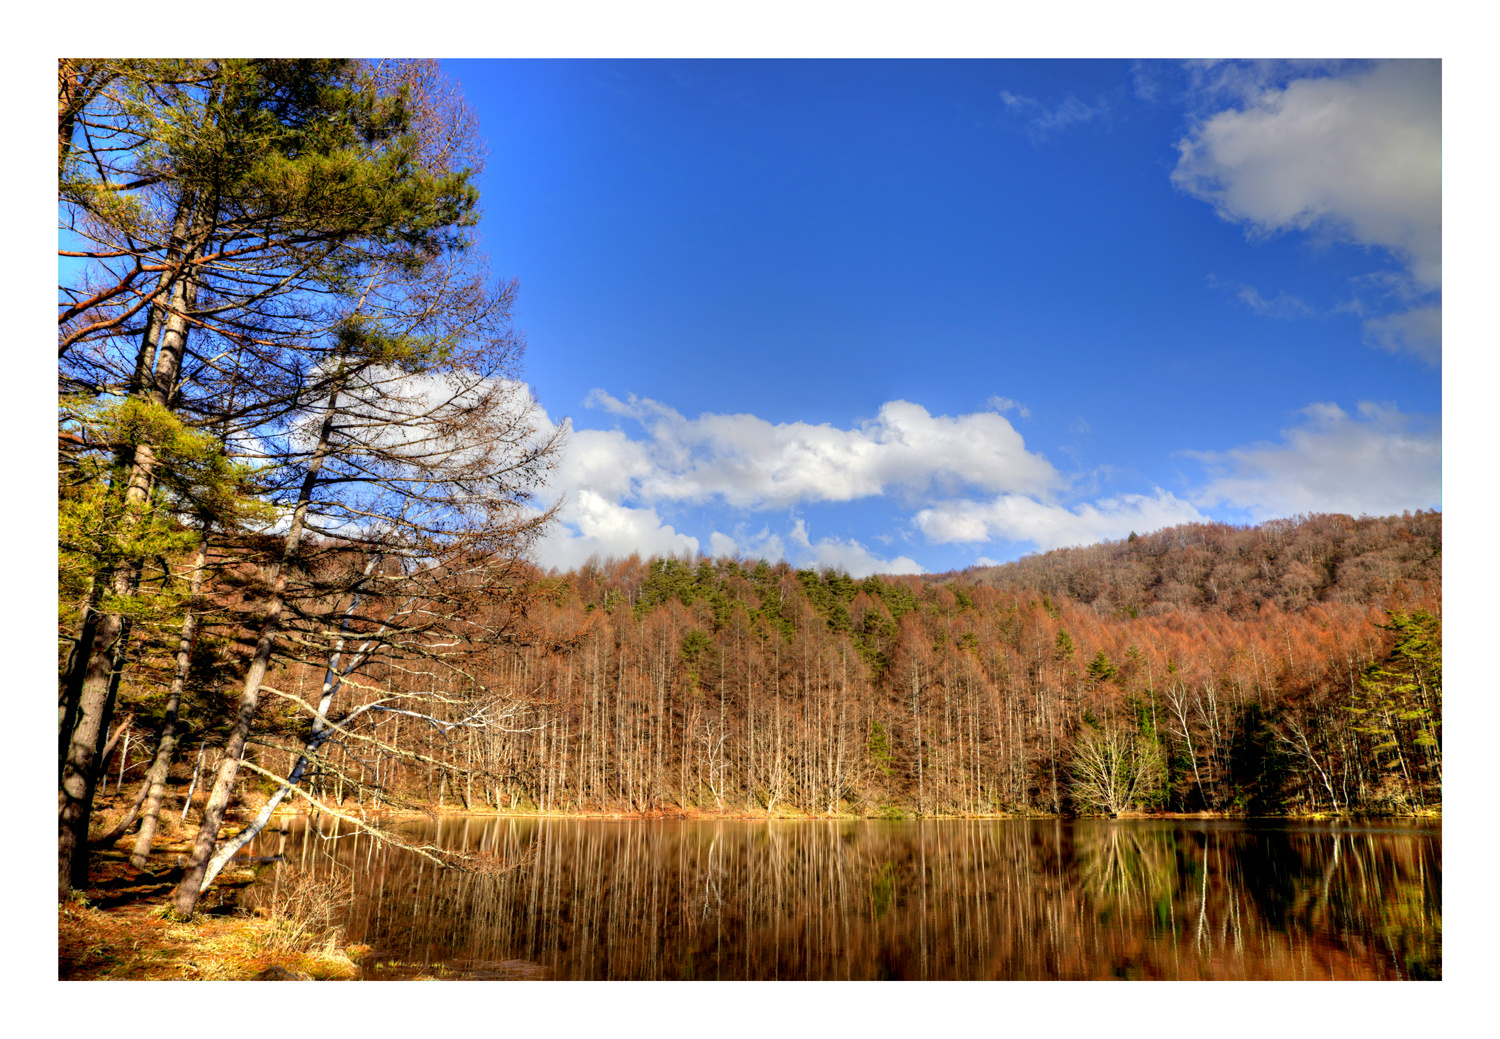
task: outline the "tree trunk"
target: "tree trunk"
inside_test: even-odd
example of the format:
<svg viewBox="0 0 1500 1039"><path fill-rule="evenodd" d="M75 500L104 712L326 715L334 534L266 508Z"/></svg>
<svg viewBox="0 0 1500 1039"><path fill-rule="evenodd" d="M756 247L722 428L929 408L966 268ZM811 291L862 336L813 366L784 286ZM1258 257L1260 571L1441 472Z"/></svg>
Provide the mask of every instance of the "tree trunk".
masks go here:
<svg viewBox="0 0 1500 1039"><path fill-rule="evenodd" d="M210 885L230 859L259 834L279 805L302 778L311 762L328 737L325 725L328 711L334 697L342 685L342 676L338 673L339 653L337 649L332 657L326 676L318 713L313 722L311 735L288 778L262 808L250 825L222 846L209 862L199 884L200 893Z"/></svg>
<svg viewBox="0 0 1500 1039"><path fill-rule="evenodd" d="M206 751L206 739L200 746L200 750L197 756L193 773L189 788L184 799L181 820L185 822L191 803L191 799L196 789L201 770L203 758Z"/></svg>
<svg viewBox="0 0 1500 1039"><path fill-rule="evenodd" d="M113 707L114 685L110 679L117 670L117 653L125 634L125 620L119 614L101 616L94 626L91 650L83 661L83 679L75 710L69 711L74 719L60 776L58 872L59 898L66 898L71 890L86 885L88 877L88 828L91 816L103 740Z"/></svg>
<svg viewBox="0 0 1500 1039"><path fill-rule="evenodd" d="M164 721L147 781L149 788L142 816L142 824L132 851L131 862L138 869L144 869L158 826L166 782L177 745L178 710L191 660L191 651L196 635L198 619L197 602L201 590L202 576L206 565L208 532L206 527L200 539L190 580L189 600L180 636L173 681L169 694Z"/></svg>
<svg viewBox="0 0 1500 1039"><path fill-rule="evenodd" d="M280 559L271 570L272 589L261 632L246 675L232 733L221 760L213 787L205 804L203 821L196 836L183 878L174 894L173 905L179 917L190 917L204 888L212 856L257 709L260 689L269 666L285 603L286 569L300 546L312 493L330 449L330 441L341 387L336 384L331 390L317 444L310 458Z"/></svg>
<svg viewBox="0 0 1500 1039"><path fill-rule="evenodd" d="M146 796L149 780L142 782L133 801L132 805L120 822L110 831L96 838L90 840L89 845L91 849L108 847L125 834L137 817Z"/></svg>
<svg viewBox="0 0 1500 1039"><path fill-rule="evenodd" d="M94 798L104 734L111 720L130 626L128 618L118 613L103 613L85 628L91 637L80 648L77 679L69 678L69 702L64 714L73 720L60 775L59 836L59 898L88 882L88 829ZM171 288L165 319L150 322L142 344L140 370L146 367L146 358L155 354L150 386L133 387L153 403L166 407L177 381L187 333L187 314L195 302L196 288L183 276ZM150 444L140 444L128 453L128 474L124 495L128 505L144 508L150 493L155 457ZM127 565L100 576L100 587L113 585L115 594L124 598L137 590L138 568ZM190 198L179 205L174 235L185 245L194 206Z"/></svg>

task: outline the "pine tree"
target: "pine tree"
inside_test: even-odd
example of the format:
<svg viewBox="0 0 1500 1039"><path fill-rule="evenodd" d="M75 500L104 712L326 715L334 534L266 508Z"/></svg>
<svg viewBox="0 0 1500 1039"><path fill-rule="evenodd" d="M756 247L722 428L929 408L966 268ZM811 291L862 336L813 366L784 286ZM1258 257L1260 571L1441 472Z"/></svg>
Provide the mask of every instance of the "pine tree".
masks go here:
<svg viewBox="0 0 1500 1039"><path fill-rule="evenodd" d="M59 195L63 256L77 277L59 293L59 358L66 421L87 410L86 394L123 399L159 433L119 442L110 476L94 486L92 514L111 527L94 531L98 542L135 549L102 553L83 583L89 588L61 687L65 722L60 738L59 894L86 878L88 826L99 755L118 692L133 617L125 607L140 587L157 483L165 479L173 422L202 429L232 419L242 431L287 407L288 393L301 390L308 367L290 360L328 324L325 302L358 290L372 266L420 268L462 243L477 199L469 168L438 168L410 116L412 92L350 60L273 60L126 62L66 60L59 67ZM237 414L223 413L225 399L238 400Z"/></svg>
<svg viewBox="0 0 1500 1039"><path fill-rule="evenodd" d="M1086 672L1089 678L1096 683L1110 680L1118 674L1118 670L1108 659L1104 651L1100 650L1091 661L1087 668Z"/></svg>
<svg viewBox="0 0 1500 1039"><path fill-rule="evenodd" d="M1376 761L1385 769L1402 777L1410 800L1424 802L1423 789L1429 779L1441 784L1441 747L1440 734L1442 667L1440 619L1421 608L1409 612L1388 610L1389 624L1379 626L1393 635L1393 646L1384 659L1368 665L1361 675L1358 689L1352 694L1347 709L1356 720L1355 731L1371 738Z"/></svg>

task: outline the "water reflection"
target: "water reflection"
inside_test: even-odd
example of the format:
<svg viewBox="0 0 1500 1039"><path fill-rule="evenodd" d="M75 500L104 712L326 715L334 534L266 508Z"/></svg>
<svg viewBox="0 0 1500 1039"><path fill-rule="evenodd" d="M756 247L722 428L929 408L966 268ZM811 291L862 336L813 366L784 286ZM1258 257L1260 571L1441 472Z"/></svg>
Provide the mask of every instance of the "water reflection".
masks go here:
<svg viewBox="0 0 1500 1039"><path fill-rule="evenodd" d="M364 966L369 977L453 976L483 978L636 979L1430 979L1441 975L1441 831L1437 826L1331 825L1184 821L692 822L461 818L411 825L410 832L444 848L479 852L487 861L523 863L503 873L454 873L329 822L262 836L260 854L283 852L303 869L353 869L358 893L345 925L351 938L374 947Z"/></svg>

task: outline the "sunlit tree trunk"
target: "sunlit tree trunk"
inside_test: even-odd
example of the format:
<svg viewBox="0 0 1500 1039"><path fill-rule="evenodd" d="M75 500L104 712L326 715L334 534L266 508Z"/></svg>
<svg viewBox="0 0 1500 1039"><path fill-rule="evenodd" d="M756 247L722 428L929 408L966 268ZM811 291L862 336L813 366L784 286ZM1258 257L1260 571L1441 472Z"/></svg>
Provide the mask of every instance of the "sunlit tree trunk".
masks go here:
<svg viewBox="0 0 1500 1039"><path fill-rule="evenodd" d="M177 745L178 714L182 695L191 662L191 654L198 626L199 600L207 557L208 532L205 528L200 538L189 583L189 598L181 631L172 684L169 691L162 728L147 779L148 792L142 813L142 822L131 855L131 863L138 869L144 869L157 829L168 776Z"/></svg>
<svg viewBox="0 0 1500 1039"><path fill-rule="evenodd" d="M270 661L285 605L286 570L300 547L310 500L329 450L340 389L336 385L331 391L316 446L311 454L279 560L270 569L271 591L259 637L246 674L234 726L204 808L204 816L185 867L185 873L174 894L173 906L180 917L191 917L205 886L209 867L259 702L259 695Z"/></svg>
<svg viewBox="0 0 1500 1039"><path fill-rule="evenodd" d="M60 775L59 822L59 898L88 882L88 832L104 735L112 717L130 629L127 615L106 609L84 623L85 634L78 644L74 676L68 676L65 736L66 749ZM159 407L168 407L180 373L188 328L188 315L195 302L196 286L186 277L179 277L170 290L165 316L151 320L141 346L138 374L150 363L149 383L138 383L131 391ZM143 442L130 451L125 463L126 524L147 507L156 459L151 445ZM177 208L173 256L189 261L196 248L188 243L195 232L192 223L195 204L189 196ZM129 564L96 578L100 587L109 587L121 599L135 593L140 571Z"/></svg>

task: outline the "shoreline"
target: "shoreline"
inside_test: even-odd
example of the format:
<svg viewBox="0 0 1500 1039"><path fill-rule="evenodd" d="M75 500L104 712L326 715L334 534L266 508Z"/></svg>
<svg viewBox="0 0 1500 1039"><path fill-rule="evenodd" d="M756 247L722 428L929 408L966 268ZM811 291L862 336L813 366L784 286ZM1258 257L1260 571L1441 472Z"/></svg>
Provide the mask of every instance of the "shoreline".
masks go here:
<svg viewBox="0 0 1500 1039"><path fill-rule="evenodd" d="M699 822L726 821L759 822L1071 821L1117 821L1188 820L1217 821L1302 821L1376 820L1441 821L1444 815L1441 806L1411 813L1373 812L1326 812L1271 814L1211 812L1127 812L1114 816L1037 813L1027 814L926 814L910 813L861 815L850 813L818 815L797 813L777 814L724 811L581 812L483 811L443 808L408 808L345 812L362 820L379 819L454 818ZM272 822L285 819L308 818L327 813L279 810L270 817Z"/></svg>

